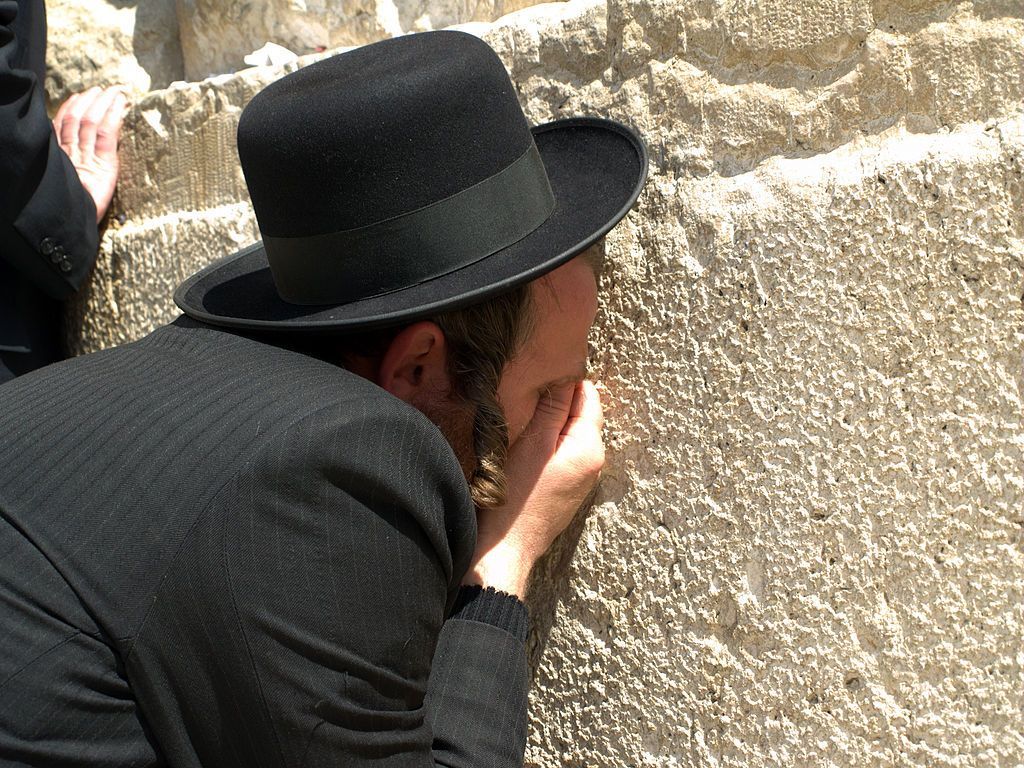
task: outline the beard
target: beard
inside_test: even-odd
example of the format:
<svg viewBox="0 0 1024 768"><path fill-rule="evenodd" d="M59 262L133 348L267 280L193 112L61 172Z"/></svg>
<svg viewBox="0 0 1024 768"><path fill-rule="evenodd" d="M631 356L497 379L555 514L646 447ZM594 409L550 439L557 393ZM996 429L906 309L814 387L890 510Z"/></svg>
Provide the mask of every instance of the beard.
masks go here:
<svg viewBox="0 0 1024 768"><path fill-rule="evenodd" d="M474 446L474 427L475 409L464 401L455 397L451 392L435 392L430 395L417 398L412 404L437 426L446 439L459 463L466 481L470 482L478 466L478 459Z"/></svg>

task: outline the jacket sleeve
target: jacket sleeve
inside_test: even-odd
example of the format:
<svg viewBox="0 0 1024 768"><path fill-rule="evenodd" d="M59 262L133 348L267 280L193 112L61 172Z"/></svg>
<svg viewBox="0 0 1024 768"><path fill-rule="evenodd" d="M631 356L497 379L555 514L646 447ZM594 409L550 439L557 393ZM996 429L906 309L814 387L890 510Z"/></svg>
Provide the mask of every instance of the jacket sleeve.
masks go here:
<svg viewBox="0 0 1024 768"><path fill-rule="evenodd" d="M142 707L170 763L189 763L180 756L193 753L202 765L363 766L402 768L437 765L464 768L522 766L527 698L524 609L514 597L457 589L475 544L475 515L459 466L439 431L400 402L386 408L376 399L361 414L358 402L310 416L267 445L225 489L195 552L208 554L181 561L156 601L163 619L150 619L132 665Z"/></svg>
<svg viewBox="0 0 1024 768"><path fill-rule="evenodd" d="M434 756L437 764L457 768L474 768L478 766L522 766L526 741L528 677L525 654L528 620L525 605L514 596L477 587L460 589L455 609L443 626L433 661L427 697L427 709L432 727Z"/></svg>
<svg viewBox="0 0 1024 768"><path fill-rule="evenodd" d="M82 185L70 160L60 147L45 109L44 96L33 71L19 67L21 46L29 43L18 39L18 32L25 34L24 26L18 24L19 3L14 0L0 0L0 183L0 256L29 281L55 299L64 299L79 288L88 276L96 257L98 245L95 204Z"/></svg>

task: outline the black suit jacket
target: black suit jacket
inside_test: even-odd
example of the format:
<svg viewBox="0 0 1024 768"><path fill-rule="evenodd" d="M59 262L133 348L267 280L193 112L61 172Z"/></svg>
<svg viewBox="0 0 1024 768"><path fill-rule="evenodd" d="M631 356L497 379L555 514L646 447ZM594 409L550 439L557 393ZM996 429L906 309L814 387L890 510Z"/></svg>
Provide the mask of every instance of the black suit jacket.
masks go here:
<svg viewBox="0 0 1024 768"><path fill-rule="evenodd" d="M19 373L59 358L61 302L83 284L94 264L98 245L95 204L79 182L78 175L65 153L61 150L46 111L42 86L45 70L46 29L45 10L43 0L0 0L0 356L0 370L4 362ZM0 371L0 381L7 377Z"/></svg>
<svg viewBox="0 0 1024 768"><path fill-rule="evenodd" d="M512 766L523 762L526 706L525 611L514 597L457 590L475 544L475 514L458 463L443 436L423 415L365 380L328 363L182 318L136 343L51 366L0 386L0 764L68 765L277 766Z"/></svg>

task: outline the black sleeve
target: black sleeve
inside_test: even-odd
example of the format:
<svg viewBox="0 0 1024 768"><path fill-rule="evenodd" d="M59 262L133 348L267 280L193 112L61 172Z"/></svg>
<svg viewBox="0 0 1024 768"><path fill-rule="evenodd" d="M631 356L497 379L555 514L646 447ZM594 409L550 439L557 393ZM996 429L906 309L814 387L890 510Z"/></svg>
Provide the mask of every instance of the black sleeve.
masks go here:
<svg viewBox="0 0 1024 768"><path fill-rule="evenodd" d="M528 616L524 604L514 596L479 587L465 587L460 590L453 613L443 627L434 657L427 697L433 735L434 758L438 764L455 768L475 768L479 766L522 766L525 749L528 679L525 649L528 627ZM467 728L467 715L475 712L475 722Z"/></svg>
<svg viewBox="0 0 1024 768"><path fill-rule="evenodd" d="M458 464L439 432L402 403L384 409L376 399L362 411L356 402L303 419L266 447L224 489L188 557L181 559L157 600L161 616L149 618L130 669L146 715L171 764L185 747L205 765L362 766L405 768L417 766L522 766L527 698L524 608L514 597L457 588L475 544L475 514ZM167 712L169 691L179 698Z"/></svg>
<svg viewBox="0 0 1024 768"><path fill-rule="evenodd" d="M32 43L44 45L45 33L36 35L40 40L19 40L31 31L18 18L22 3L11 0L0 0L0 185L0 256L29 281L55 299L65 298L79 288L88 276L96 257L98 245L95 204L80 182L77 173L66 154L61 150L45 109L44 96L34 72L23 66L24 52L18 47Z"/></svg>

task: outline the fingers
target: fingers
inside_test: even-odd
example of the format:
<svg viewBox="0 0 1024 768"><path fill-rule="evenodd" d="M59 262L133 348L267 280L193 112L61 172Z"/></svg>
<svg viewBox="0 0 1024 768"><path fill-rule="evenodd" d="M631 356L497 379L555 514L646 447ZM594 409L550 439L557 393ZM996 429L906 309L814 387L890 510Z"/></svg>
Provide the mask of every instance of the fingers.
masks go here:
<svg viewBox="0 0 1024 768"><path fill-rule="evenodd" d="M95 202L98 223L103 218L111 202L119 170L117 147L127 99L120 85L104 89L96 87L72 96L61 105L53 122L61 149L67 154L76 170L81 184Z"/></svg>
<svg viewBox="0 0 1024 768"><path fill-rule="evenodd" d="M574 388L572 402L564 426L561 431L562 435L578 434L583 431L600 435L604 424L603 410L599 393L594 383L588 380L584 380Z"/></svg>
<svg viewBox="0 0 1024 768"><path fill-rule="evenodd" d="M526 432L535 435L539 434L582 437L589 439L600 438L604 423L603 410L598 391L593 382L587 380L577 383L569 383L553 389L540 399Z"/></svg>
<svg viewBox="0 0 1024 768"><path fill-rule="evenodd" d="M78 138L80 150L84 153L104 154L116 149L117 138L121 120L123 116L124 96L119 88L113 87L100 92L85 111L81 119ZM113 141L111 142L111 132L113 131Z"/></svg>
<svg viewBox="0 0 1024 768"><path fill-rule="evenodd" d="M71 104L78 98L79 94L74 94L63 102L59 108L52 122L55 132L59 140L61 135L61 126Z"/></svg>
<svg viewBox="0 0 1024 768"><path fill-rule="evenodd" d="M83 116L95 99L101 92L101 88L93 87L82 93L71 96L65 104L65 108L60 125L56 127L61 146L74 158L79 146L79 136L80 124Z"/></svg>
<svg viewBox="0 0 1024 768"><path fill-rule="evenodd" d="M127 98L122 90L118 89L102 119L98 128L96 143L96 153L102 157L116 157L118 143L127 103Z"/></svg>
<svg viewBox="0 0 1024 768"><path fill-rule="evenodd" d="M119 85L104 89L94 87L68 98L60 107L53 121L54 128L61 146L73 160L94 154L109 156L115 154L126 102L125 94Z"/></svg>
<svg viewBox="0 0 1024 768"><path fill-rule="evenodd" d="M576 386L573 382L550 389L539 399L532 421L534 427L553 429L557 434L562 428L569 414L572 404Z"/></svg>

